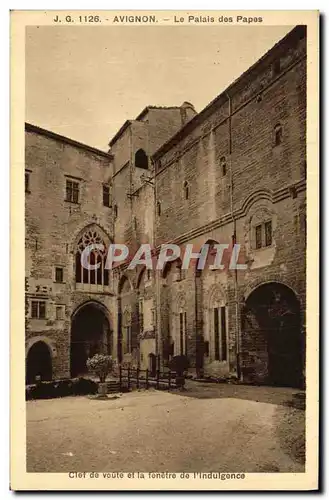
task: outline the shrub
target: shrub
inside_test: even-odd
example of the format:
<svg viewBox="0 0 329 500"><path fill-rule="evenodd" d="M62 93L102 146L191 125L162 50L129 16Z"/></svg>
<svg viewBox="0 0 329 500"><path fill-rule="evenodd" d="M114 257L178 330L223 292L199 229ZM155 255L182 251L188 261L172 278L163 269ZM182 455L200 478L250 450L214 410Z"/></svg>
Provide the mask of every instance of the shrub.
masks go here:
<svg viewBox="0 0 329 500"><path fill-rule="evenodd" d="M88 370L96 374L99 378L101 383L105 382L107 375L111 372L113 365L112 357L108 355L100 354L95 354L92 358L88 358L87 363Z"/></svg>
<svg viewBox="0 0 329 500"><path fill-rule="evenodd" d="M97 393L98 385L95 381L83 378L76 379L71 379L48 381L26 386L26 400L37 399L47 399L54 398L77 395L85 395Z"/></svg>
<svg viewBox="0 0 329 500"><path fill-rule="evenodd" d="M72 382L72 394L75 395L82 395L93 394L97 393L98 387L97 383L95 381L88 379L82 378L78 378L80 379L74 379Z"/></svg>

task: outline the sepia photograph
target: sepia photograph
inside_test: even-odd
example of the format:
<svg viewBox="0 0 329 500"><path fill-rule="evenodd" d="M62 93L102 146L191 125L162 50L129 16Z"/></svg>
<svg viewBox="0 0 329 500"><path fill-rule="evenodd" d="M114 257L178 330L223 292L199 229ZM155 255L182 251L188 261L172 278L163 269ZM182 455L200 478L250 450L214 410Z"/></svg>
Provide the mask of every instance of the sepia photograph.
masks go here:
<svg viewBox="0 0 329 500"><path fill-rule="evenodd" d="M22 284L20 334L14 337L26 359L20 374L23 413L19 425L25 425L24 475L41 477L39 484L47 485L46 473L64 474L66 488L96 489L98 480L121 481L122 489L137 479L142 490L149 480L167 481L165 488L175 489L173 480L202 481L205 489L244 489L244 482L255 473L272 476L273 488L285 489L279 473L292 473L295 478L312 472L314 490L317 476L317 396L310 401L314 411L308 451L315 459L313 466L306 456L306 436L309 389L316 390L317 366L305 363L318 353L318 331L308 327L310 284L307 278L308 222L316 226L314 187L307 195L309 178L317 179L317 164L307 146L318 122L309 127L309 81L318 74L315 60L310 73L309 35L316 53L318 13L309 11L309 21L301 22L290 12L286 22L266 22L274 12L111 12L47 11L44 24L19 11L15 22L24 18L20 48L25 65L17 69L23 77L22 122L17 120L22 155L15 174L24 187L20 208L23 267L18 279ZM312 246L317 252L317 234L313 233Z"/></svg>

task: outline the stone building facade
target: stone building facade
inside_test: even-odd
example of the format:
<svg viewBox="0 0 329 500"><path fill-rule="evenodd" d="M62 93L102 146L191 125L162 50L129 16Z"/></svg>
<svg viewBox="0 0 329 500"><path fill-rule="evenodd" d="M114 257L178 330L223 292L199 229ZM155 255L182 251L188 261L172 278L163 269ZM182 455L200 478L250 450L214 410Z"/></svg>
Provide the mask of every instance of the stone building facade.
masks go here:
<svg viewBox="0 0 329 500"><path fill-rule="evenodd" d="M303 383L305 346L306 254L306 27L298 26L198 114L188 101L179 107L166 108L147 106L135 120L127 121L110 142L110 151L105 153L31 125L26 125L26 330L27 380L31 381L39 372L44 378L76 376L84 372L87 357L96 352L108 352L119 362L139 365L143 369L166 369L172 356L186 353L190 363L190 371L200 376L228 377L234 375L247 382L297 386ZM111 242L126 244L132 255L142 243L149 243L156 254L163 243L175 243L183 248L190 243L197 252L207 243L212 250L219 244L239 244L246 269L199 270L195 258L187 270L182 268L180 259L170 263L161 271L140 266L130 271L124 263L109 271L105 269L103 256L97 255L100 270L93 272L81 268L80 255L83 248L93 242L102 242L106 249Z"/></svg>

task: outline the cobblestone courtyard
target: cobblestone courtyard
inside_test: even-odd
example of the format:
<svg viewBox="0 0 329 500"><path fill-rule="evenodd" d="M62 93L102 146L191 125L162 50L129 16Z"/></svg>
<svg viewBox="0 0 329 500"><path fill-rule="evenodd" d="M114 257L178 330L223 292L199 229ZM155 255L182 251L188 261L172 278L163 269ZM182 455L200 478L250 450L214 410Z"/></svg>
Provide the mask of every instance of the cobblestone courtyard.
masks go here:
<svg viewBox="0 0 329 500"><path fill-rule="evenodd" d="M98 400L87 397L68 397L62 399L27 401L27 472L107 471L161 471L265 472L301 472L305 469L303 464L304 438L304 411L295 406L297 390L292 389L188 383L186 392L176 394L151 390L124 394L116 399Z"/></svg>

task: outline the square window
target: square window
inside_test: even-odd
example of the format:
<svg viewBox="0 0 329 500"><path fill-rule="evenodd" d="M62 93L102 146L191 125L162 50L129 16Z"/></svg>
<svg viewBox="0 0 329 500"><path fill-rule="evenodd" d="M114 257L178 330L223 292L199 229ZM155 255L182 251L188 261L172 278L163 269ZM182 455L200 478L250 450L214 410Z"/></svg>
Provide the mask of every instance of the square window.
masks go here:
<svg viewBox="0 0 329 500"><path fill-rule="evenodd" d="M256 249L258 249L262 247L262 227L261 225L257 225L255 229L255 245Z"/></svg>
<svg viewBox="0 0 329 500"><path fill-rule="evenodd" d="M110 189L109 185L103 185L103 206L110 207Z"/></svg>
<svg viewBox="0 0 329 500"><path fill-rule="evenodd" d="M45 319L46 317L46 305L45 301L40 301L36 300L31 302L31 317L35 319Z"/></svg>
<svg viewBox="0 0 329 500"><path fill-rule="evenodd" d="M62 306L56 306L56 320L59 321L64 320L64 307Z"/></svg>
<svg viewBox="0 0 329 500"><path fill-rule="evenodd" d="M269 221L265 223L265 246L271 246L272 244L272 221Z"/></svg>
<svg viewBox="0 0 329 500"><path fill-rule="evenodd" d="M70 180L66 180L66 201L77 204L79 201L79 182Z"/></svg>
<svg viewBox="0 0 329 500"><path fill-rule="evenodd" d="M63 268L61 267L56 267L55 270L55 281L59 283L62 283L63 281Z"/></svg>

